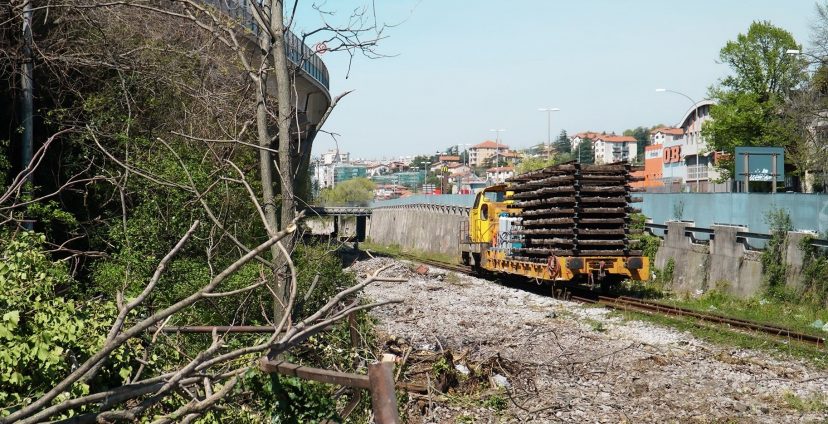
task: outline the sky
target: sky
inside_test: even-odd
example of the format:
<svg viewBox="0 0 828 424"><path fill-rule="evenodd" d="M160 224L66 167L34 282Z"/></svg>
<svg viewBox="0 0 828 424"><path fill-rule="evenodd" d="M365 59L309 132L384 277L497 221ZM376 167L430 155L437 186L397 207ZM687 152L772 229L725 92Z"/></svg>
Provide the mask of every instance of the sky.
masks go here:
<svg viewBox="0 0 828 424"><path fill-rule="evenodd" d="M354 89L336 108L323 129L338 135L319 134L314 142L314 154L336 147L351 154L351 158L379 159L419 154L432 154L453 145L476 144L497 136L491 129L505 129L500 140L514 149L529 147L547 140L547 114L537 108L556 107L562 110L551 114L552 139L563 129L571 134L589 130L621 133L625 129L659 124L676 125L691 105L690 100L677 94L654 91L657 87L678 91L697 101L705 99L710 86L729 73L726 65L717 63L719 49L758 20L766 20L791 32L807 50L815 9L814 0L697 0L692 2L668 0L517 0L513 1L465 0L374 0L377 20L390 25L376 49L387 57L373 59L357 55L350 64L348 54L333 51L322 56L330 71L332 96ZM322 4L328 23L343 24L352 10L371 1L330 0ZM296 33L317 27L322 16L306 4L297 16Z"/></svg>

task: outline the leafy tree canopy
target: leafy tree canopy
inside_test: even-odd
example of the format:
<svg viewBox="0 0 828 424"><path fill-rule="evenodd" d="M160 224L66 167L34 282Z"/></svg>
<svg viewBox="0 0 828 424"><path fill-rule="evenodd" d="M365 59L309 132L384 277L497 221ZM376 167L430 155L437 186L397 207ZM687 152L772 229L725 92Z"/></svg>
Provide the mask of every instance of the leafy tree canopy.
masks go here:
<svg viewBox="0 0 828 424"><path fill-rule="evenodd" d="M784 119L782 112L788 93L802 85L807 79L804 63L800 58L786 54L786 50L798 48L798 44L790 32L764 21L752 23L746 34L739 34L735 41L729 41L720 51L720 60L732 68L733 74L721 80L719 84L710 89L710 97L718 101L711 109L712 120L704 125L703 134L713 150L733 153L736 146L788 146L797 136L792 124ZM720 161L717 165L724 171L723 177L728 178L733 170L733 158Z"/></svg>
<svg viewBox="0 0 828 424"><path fill-rule="evenodd" d="M336 184L333 188L323 190L320 195L322 202L327 205L365 204L373 199L374 195L375 184L370 180L366 178L356 178Z"/></svg>
<svg viewBox="0 0 828 424"><path fill-rule="evenodd" d="M553 146L555 150L559 153L571 153L571 144L568 136L566 130L561 130L561 131Z"/></svg>

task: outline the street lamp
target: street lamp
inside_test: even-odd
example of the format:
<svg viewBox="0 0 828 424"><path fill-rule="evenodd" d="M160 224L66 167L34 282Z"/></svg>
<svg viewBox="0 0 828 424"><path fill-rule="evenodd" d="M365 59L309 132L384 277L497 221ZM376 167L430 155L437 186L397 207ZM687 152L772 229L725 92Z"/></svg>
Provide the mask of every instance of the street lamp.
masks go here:
<svg viewBox="0 0 828 424"><path fill-rule="evenodd" d="M556 108L539 108L538 111L547 112L548 122L548 126L547 151L547 159L550 155L551 143L551 113L554 112L560 111L560 109L555 107Z"/></svg>
<svg viewBox="0 0 828 424"><path fill-rule="evenodd" d="M700 124L698 115L698 111L697 102L689 96L683 93L676 91L663 88L658 88L654 91L659 92L668 92L672 93L677 94L686 98L693 104L695 115L695 121L694 125L697 129L695 134L694 141L698 142L698 140L700 133ZM696 147L696 179L696 191L699 192L700 186L700 181L698 176L699 156L699 150L697 145ZM672 187L672 180L671 185Z"/></svg>
<svg viewBox="0 0 828 424"><path fill-rule="evenodd" d="M491 129L488 131L492 132L496 132L496 148L495 146L496 154L496 158L495 167L499 167L499 162L500 140L500 133L506 131L506 129Z"/></svg>

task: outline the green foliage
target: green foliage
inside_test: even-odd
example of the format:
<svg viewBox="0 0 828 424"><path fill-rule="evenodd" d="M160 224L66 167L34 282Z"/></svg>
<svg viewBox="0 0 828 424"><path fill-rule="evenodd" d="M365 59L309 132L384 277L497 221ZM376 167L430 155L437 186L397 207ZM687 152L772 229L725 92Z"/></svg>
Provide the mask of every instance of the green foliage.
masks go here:
<svg viewBox="0 0 828 424"><path fill-rule="evenodd" d="M97 301L85 303L57 296L56 291L65 290L75 283L69 275L65 264L51 261L41 247L45 240L44 236L29 231L15 234L4 234L0 240L0 338L0 409L0 416L37 398L68 374L71 368L84 360L102 344L116 308L110 303ZM129 376L132 370L126 350L122 349L113 354L113 362L99 375L98 383L120 384ZM72 395L82 395L89 392L89 385L78 383L71 388ZM142 349L136 345L131 355Z"/></svg>
<svg viewBox="0 0 828 424"><path fill-rule="evenodd" d="M760 101L765 101L776 95L786 92L796 87L807 79L803 65L803 59L786 54L787 49L798 49L799 45L791 33L766 21L755 21L750 26L746 34L738 34L736 41L730 41L720 50L719 60L730 67L734 73L720 81L723 88L736 92L751 93L760 96Z"/></svg>
<svg viewBox="0 0 828 424"><path fill-rule="evenodd" d="M807 78L803 59L785 53L787 49L797 49L798 45L791 33L768 22L753 22L746 34L739 34L735 41L729 41L720 51L720 60L732 68L733 74L723 79L717 87L710 88L710 97L718 102L711 109L712 120L705 123L703 134L713 150L730 153L731 157L717 164L725 173L722 178L732 177L734 148L738 146L789 146L797 136L795 124L782 116L782 108L788 93L800 86Z"/></svg>
<svg viewBox="0 0 828 424"><path fill-rule="evenodd" d="M322 190L320 194L320 198L323 204L328 205L366 204L372 200L374 195L375 184L370 180L366 178L355 178L337 184L332 188Z"/></svg>
<svg viewBox="0 0 828 424"><path fill-rule="evenodd" d="M802 239L799 246L803 254L802 281L801 279L802 291L802 300L824 307L828 306L828 278L828 253L812 245L814 237L809 236Z"/></svg>
<svg viewBox="0 0 828 424"><path fill-rule="evenodd" d="M574 150L576 159L581 163L586 164L594 164L594 141L590 139L583 139Z"/></svg>
<svg viewBox="0 0 828 424"><path fill-rule="evenodd" d="M683 200L676 201L678 202L673 203L672 212L673 210L673 219L678 220L683 220L684 208L685 205Z"/></svg>
<svg viewBox="0 0 828 424"><path fill-rule="evenodd" d="M352 273L344 271L341 260L330 251L327 245L321 243L309 245L299 245L293 256L298 273L297 278L298 285L297 290L298 301L293 313L296 320L307 317L329 301L331 297L343 289L353 286L356 282L356 276ZM312 285L314 290L310 291Z"/></svg>
<svg viewBox="0 0 828 424"><path fill-rule="evenodd" d="M783 399L788 406L800 412L828 412L828 396L816 394L808 397L801 397L792 392L789 391L784 393Z"/></svg>
<svg viewBox="0 0 828 424"><path fill-rule="evenodd" d="M550 166L555 165L559 162L557 159L558 155L551 158L539 157L528 157L524 159L516 166L515 170L515 174L520 174L537 170Z"/></svg>
<svg viewBox="0 0 828 424"><path fill-rule="evenodd" d="M645 147L649 145L650 141L650 128L640 126L633 129L624 130L623 135L628 136L634 137L637 141L637 158L639 162L643 162L644 158Z"/></svg>
<svg viewBox="0 0 828 424"><path fill-rule="evenodd" d="M765 218L771 230L771 237L762 253L761 260L763 273L768 293L771 297L783 298L788 295L785 285L785 277L787 269L786 258L786 254L787 232L792 230L792 222L790 216L785 209L775 209L768 212Z"/></svg>
<svg viewBox="0 0 828 424"><path fill-rule="evenodd" d="M494 410L498 412L506 410L508 407L508 401L503 395L499 393L495 393L487 397L483 402L483 406Z"/></svg>
<svg viewBox="0 0 828 424"><path fill-rule="evenodd" d="M672 282L674 274L675 268L675 260L671 256L667 261L663 269L660 269L653 267L653 272L655 276L653 283L657 288L661 289L667 286Z"/></svg>
<svg viewBox="0 0 828 424"><path fill-rule="evenodd" d="M454 371L453 370L452 364L449 363L445 356L441 356L440 358L432 363L432 375L436 378L446 373Z"/></svg>
<svg viewBox="0 0 828 424"><path fill-rule="evenodd" d="M655 263L655 256L661 244L661 239L645 232L646 216L640 213L633 213L631 217L630 229L633 233L630 238L639 241L638 247L643 251L643 254L649 258L650 266L653 267Z"/></svg>
<svg viewBox="0 0 828 424"><path fill-rule="evenodd" d="M411 170L415 171L418 170L422 170L423 168L427 168L431 165L436 162L436 157L432 156L419 155L414 157L409 165Z"/></svg>
<svg viewBox="0 0 828 424"><path fill-rule="evenodd" d="M277 402L275 413L271 422L275 424L299 424L332 420L339 421L336 411L336 403L330 393L330 387L322 384L302 380L292 377L284 377L272 375L270 379L271 388L276 396Z"/></svg>
<svg viewBox="0 0 828 424"><path fill-rule="evenodd" d="M561 130L561 131L557 139L553 142L553 147L557 153L561 154L566 153L571 153L571 143L567 134L566 130Z"/></svg>

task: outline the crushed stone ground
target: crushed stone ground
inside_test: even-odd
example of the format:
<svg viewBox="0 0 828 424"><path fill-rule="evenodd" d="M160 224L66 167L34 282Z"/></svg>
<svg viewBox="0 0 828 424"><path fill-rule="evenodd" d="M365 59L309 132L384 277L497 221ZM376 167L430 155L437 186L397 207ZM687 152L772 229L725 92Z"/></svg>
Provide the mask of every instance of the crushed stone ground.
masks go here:
<svg viewBox="0 0 828 424"><path fill-rule="evenodd" d="M371 311L378 321L378 330L388 338L405 340L414 353L452 351L456 366L482 370L482 364L489 364L489 383L474 393L440 393L433 389L427 394L409 396L405 407L409 422L581 422L604 423L633 422L755 422L759 423L828 422L828 412L821 410L794 409L786 398L828 400L828 372L794 359L780 360L762 352L735 349L709 344L686 333L640 321L622 319L608 310L565 301L484 280L430 267L427 276L414 273L410 264L387 258L377 258L356 263L350 268L362 277L375 270L390 265L383 275L410 278L406 283L377 282L367 287L363 295L374 301L401 299L402 303L384 306ZM508 401L496 405L487 401L493 394Z"/></svg>

